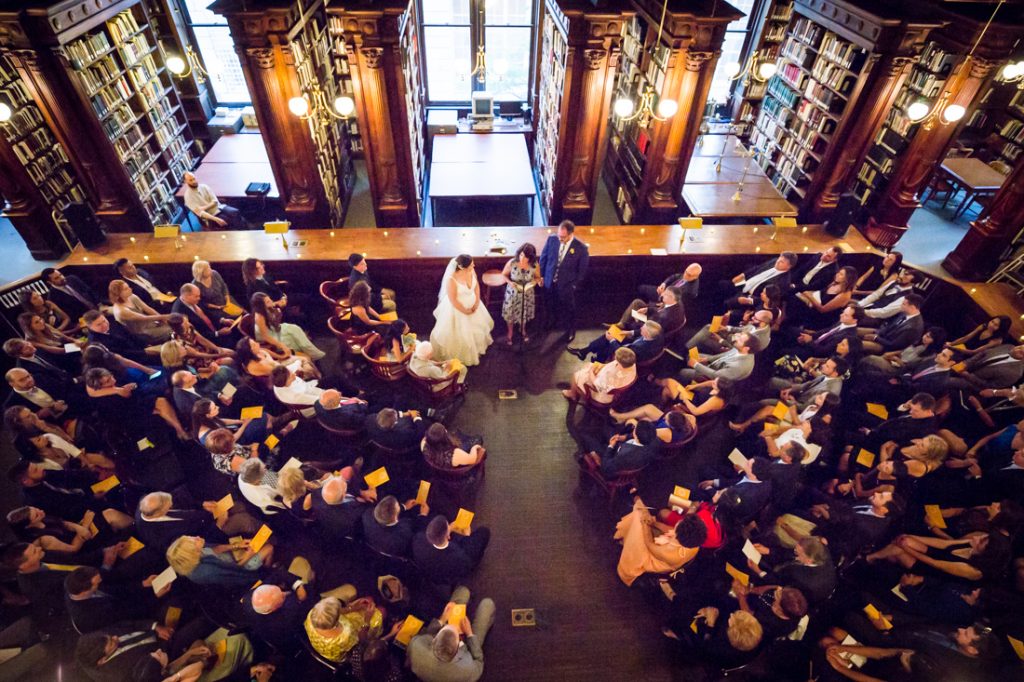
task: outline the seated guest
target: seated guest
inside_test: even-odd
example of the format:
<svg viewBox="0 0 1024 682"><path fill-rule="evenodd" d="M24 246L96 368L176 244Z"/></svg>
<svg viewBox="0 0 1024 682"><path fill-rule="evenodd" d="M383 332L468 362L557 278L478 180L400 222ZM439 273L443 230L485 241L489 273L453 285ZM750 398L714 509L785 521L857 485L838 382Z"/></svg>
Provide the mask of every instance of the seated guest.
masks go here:
<svg viewBox="0 0 1024 682"><path fill-rule="evenodd" d="M788 311L790 320L799 320L808 325L814 327L824 326L835 319L835 312L840 311L850 303L857 276L856 268L846 266L836 271L834 277L830 283L820 289L806 290L798 292L795 297L795 302ZM802 302L803 306L797 305Z"/></svg>
<svg viewBox="0 0 1024 682"><path fill-rule="evenodd" d="M962 580L977 581L999 577L1009 564L1012 553L1009 538L997 531L972 533L960 538L949 539L915 535L903 535L898 537L895 542L866 556L868 563L884 560L896 564L909 571L917 567L916 572L930 569Z"/></svg>
<svg viewBox="0 0 1024 682"><path fill-rule="evenodd" d="M361 335L380 330L391 323L381 319L381 314L372 304L372 290L365 280L358 282L350 287L349 304L351 312L350 323L354 332Z"/></svg>
<svg viewBox="0 0 1024 682"><path fill-rule="evenodd" d="M628 338L634 339L628 343L618 341L608 332L594 340L587 346L583 348L575 348L567 347L567 351L575 355L580 359L586 361L590 354L594 354L596 361L605 363L612 359L615 351L621 347L628 348L634 352L639 363L654 359L661 351L664 345L664 340L662 336L662 326L652 319L648 319L637 331L626 332Z"/></svg>
<svg viewBox="0 0 1024 682"><path fill-rule="evenodd" d="M594 362L586 364L575 373L569 389L562 391L564 397L571 401L577 401L585 396L595 402L607 404L612 403L615 397L614 392L632 385L637 378L635 353L628 348L618 348L614 354L614 361L604 365Z"/></svg>
<svg viewBox="0 0 1024 682"><path fill-rule="evenodd" d="M443 424L438 422L433 424L427 429L421 445L424 458L430 465L443 469L450 469L462 466L471 466L480 462L487 453L481 444L475 444L467 451L462 448L462 442L448 431Z"/></svg>
<svg viewBox="0 0 1024 682"><path fill-rule="evenodd" d="M299 416L294 412L290 411L276 417L265 412L260 418L234 419L220 417L220 407L209 398L200 398L192 406L190 415L193 435L205 446L208 435L221 428L232 433L232 440L236 445L249 446L262 443L274 432L281 437L290 433L297 424L290 423Z"/></svg>
<svg viewBox="0 0 1024 682"><path fill-rule="evenodd" d="M346 660L353 649L366 637L373 638L380 636L384 621L383 614L369 597L358 599L343 607L337 598L327 597L318 602L309 612L305 618L304 627L310 642L316 652L332 662L339 663Z"/></svg>
<svg viewBox="0 0 1024 682"><path fill-rule="evenodd" d="M312 520L311 491L321 488L319 483L306 481L302 470L297 467L284 468L278 473L277 492L284 507L296 520L301 521Z"/></svg>
<svg viewBox="0 0 1024 682"><path fill-rule="evenodd" d="M149 390L145 384L142 391L136 394L137 385L133 383L119 385L113 374L105 368L94 367L85 373L87 395L94 400L104 417L126 419L136 426L144 424L147 416L151 414L159 416L168 426L172 428L180 440L190 440L188 433L184 430L172 404L162 395L158 395L155 390ZM149 385L155 383L150 380Z"/></svg>
<svg viewBox="0 0 1024 682"><path fill-rule="evenodd" d="M460 362L449 360L442 362L433 360L433 345L428 341L418 341L416 345L407 369L409 373L416 377L437 380L448 380L433 384L431 389L435 392L445 390L454 380L461 384L465 381L469 369Z"/></svg>
<svg viewBox="0 0 1024 682"><path fill-rule="evenodd" d="M782 550L774 550L762 558L759 573L762 578L775 583L799 588L811 603L821 603L831 595L835 588L837 581L836 569L828 548L820 538L805 535L799 539L794 547L792 559L783 558L777 563L774 554Z"/></svg>
<svg viewBox="0 0 1024 682"><path fill-rule="evenodd" d="M272 356L270 352L263 348L255 341L248 337L243 337L235 346L236 365L240 374L256 378L262 378L268 381L273 370L278 364L277 360Z"/></svg>
<svg viewBox="0 0 1024 682"><path fill-rule="evenodd" d="M257 458L259 454L259 443L252 443L248 445L242 445L237 443L234 435L227 427L215 429L206 433L204 443L211 456L211 460L214 468L222 473L233 476L239 472L243 463L251 458ZM275 479L272 485L277 485Z"/></svg>
<svg viewBox="0 0 1024 682"><path fill-rule="evenodd" d="M131 293L131 289L125 281L118 279L110 281L108 289L109 298L112 304L112 313L115 319L124 326L131 333L147 345L160 344L170 339L170 329L167 323L168 315L159 313L140 299L137 295Z"/></svg>
<svg viewBox="0 0 1024 682"><path fill-rule="evenodd" d="M707 529L704 522L697 516L692 514L684 516L671 531L662 533L655 525L655 520L638 496L632 510L618 522L614 538L622 542L623 548L618 564L618 575L627 586L631 586L636 579L645 573L667 574L676 571L694 559L707 537Z"/></svg>
<svg viewBox="0 0 1024 682"><path fill-rule="evenodd" d="M8 512L6 520L10 528L21 541L32 542L47 551L55 554L72 555L78 553L87 542L93 538L91 531L81 525L47 514L41 509L30 506L22 506Z"/></svg>
<svg viewBox="0 0 1024 682"><path fill-rule="evenodd" d="M299 325L282 321L282 314L267 294L258 291L249 302L253 317L256 341L269 345L281 356L286 357L296 353L315 361L323 358L326 354L313 344Z"/></svg>
<svg viewBox="0 0 1024 682"><path fill-rule="evenodd" d="M305 602L308 597L307 591L301 580L296 582L295 591L285 591L275 585L258 585L243 600L242 621L257 639L269 643L276 651L291 652L297 648L304 618L307 611Z"/></svg>
<svg viewBox="0 0 1024 682"><path fill-rule="evenodd" d="M90 496L80 489L70 489L62 488L46 481L47 473L42 464L20 460L9 469L8 478L21 488L21 493L26 504L43 509L49 514L65 519L82 519L89 510L101 516L113 530L121 530L131 527L132 523L131 517L107 505L99 495Z"/></svg>
<svg viewBox="0 0 1024 682"><path fill-rule="evenodd" d="M151 350L154 354L159 351L157 346L144 347L141 342L131 335L125 327L116 321L112 322L102 313L98 311L88 311L83 318L87 326L87 336L89 345L100 344L109 351L138 362L147 362L147 356Z"/></svg>
<svg viewBox="0 0 1024 682"><path fill-rule="evenodd" d="M331 428L346 431L362 428L368 414L368 403L358 398L349 398L342 396L338 390L329 389L322 392L317 400L313 404L319 422Z"/></svg>
<svg viewBox="0 0 1024 682"><path fill-rule="evenodd" d="M912 270L900 269L894 279L880 286L869 295L857 301L857 305L865 310L866 319L862 324L867 327L878 327L883 321L898 315L901 311L903 301L906 296L913 292L913 286L917 276Z"/></svg>
<svg viewBox="0 0 1024 682"><path fill-rule="evenodd" d="M160 635L152 629L152 622L141 626L136 622L131 621L117 624L107 623L102 630L85 634L79 638L75 648L75 660L78 667L84 672L88 679L97 681L132 680L148 681L165 679L170 656L164 651L165 643Z"/></svg>
<svg viewBox="0 0 1024 682"><path fill-rule="evenodd" d="M697 416L687 411L684 405L678 404L665 411L652 404L646 404L629 412L620 413L610 409L610 415L618 423L627 423L631 420L641 419L654 423L658 438L664 443L670 445L676 445L691 439L697 430Z"/></svg>
<svg viewBox="0 0 1024 682"><path fill-rule="evenodd" d="M219 362L212 362L198 368L186 363L188 359L186 350L181 343L173 340L167 342L161 346L160 353L161 364L164 372L168 373L172 378L172 386L174 386L174 376L179 372L189 375L195 380L194 388L196 392L206 396L217 398L223 404L230 405L233 399L224 393L228 385L236 386L240 384L240 378L238 374L230 364L223 365ZM225 363L232 363L232 358L224 358Z"/></svg>
<svg viewBox="0 0 1024 682"><path fill-rule="evenodd" d="M394 556L407 556L413 536L422 529L429 512L429 505L421 504L418 515L414 518L409 510L417 504L414 500L407 503L405 509L392 494L381 499L374 507L363 512L362 519L363 536L370 547L382 553Z"/></svg>
<svg viewBox="0 0 1024 682"><path fill-rule="evenodd" d="M238 317L243 311L235 299L230 293L226 284L220 274L210 266L210 263L204 260L198 260L193 263L192 268L193 279L192 284L199 288L201 296L201 306L207 309L213 309L229 317Z"/></svg>
<svg viewBox="0 0 1024 682"><path fill-rule="evenodd" d="M379 359L392 362L407 363L410 359L416 343L414 336L410 338L410 328L404 320L398 319L391 322L383 331Z"/></svg>
<svg viewBox="0 0 1024 682"><path fill-rule="evenodd" d="M675 287L679 289L679 301L689 310L689 306L694 305L698 298L700 283L699 279L702 272L702 266L697 263L691 263L680 273L674 273L665 278L657 287L649 285L640 285L638 289L639 299L643 301L659 300L663 292L670 287Z"/></svg>
<svg viewBox="0 0 1024 682"><path fill-rule="evenodd" d="M64 583L66 609L78 633L92 632L114 623L130 620L150 620L151 628L163 637L168 634L168 628L152 618L157 606L151 587L152 577L137 585L111 584L105 586L103 572L92 566L82 566L67 574ZM167 594L172 586L166 585L160 596Z"/></svg>
<svg viewBox="0 0 1024 682"><path fill-rule="evenodd" d="M4 374L11 391L4 403L5 409L14 406L26 407L41 419L57 422L72 418L77 411L69 404L65 386L59 383L47 380L40 384L33 373L15 366Z"/></svg>
<svg viewBox="0 0 1024 682"><path fill-rule="evenodd" d="M271 382L274 387L274 393L278 400L287 405L302 405L307 406L314 405L325 393L324 389L318 387L318 379L305 380L298 377L288 366L278 364L271 372Z"/></svg>
<svg viewBox="0 0 1024 682"><path fill-rule="evenodd" d="M903 499L891 491L876 490L863 504L852 504L839 498L820 496L815 499L821 501L811 507L811 514L818 527L817 531L826 538L838 556L850 559L859 555L862 549L877 546L887 538L893 525L898 521L904 506Z"/></svg>
<svg viewBox="0 0 1024 682"><path fill-rule="evenodd" d="M772 378L769 385L773 389L780 391L780 399L788 403L794 402L803 407L807 405L812 397L819 393L824 392L840 395L842 390L843 378L849 368L846 361L836 355L827 359L818 369L815 377L804 382L796 383L782 378Z"/></svg>
<svg viewBox="0 0 1024 682"><path fill-rule="evenodd" d="M64 480L69 483L73 481L94 482L95 476L104 479L115 473L115 463L102 453L90 453L76 446L66 433L60 434L38 428L39 418L30 413L19 412L28 408L15 408L9 410L17 410L9 418L5 412L5 421L15 435L15 446L23 458L40 463L49 471L65 471ZM33 419L37 423L28 423ZM86 474L80 476L74 474Z"/></svg>
<svg viewBox="0 0 1024 682"><path fill-rule="evenodd" d="M181 345L184 353L186 363L190 366L200 370L206 369L211 364L215 362L220 366L233 365L235 352L229 348L218 346L198 332L186 316L172 312L168 319L168 324L171 329L171 339Z"/></svg>
<svg viewBox="0 0 1024 682"><path fill-rule="evenodd" d="M691 637L689 630L681 632L682 628L673 627L664 631L670 638L683 640L693 652L709 658L720 668L734 668L749 662L755 657L763 638L763 629L754 615L738 608L725 618L717 607L709 606L698 610L692 620L697 630Z"/></svg>
<svg viewBox="0 0 1024 682"><path fill-rule="evenodd" d="M150 306L162 304L169 304L175 300L171 294L162 292L154 283L153 279L147 272L136 267L130 259L121 257L114 262L114 268L115 274L129 285L132 292L144 303Z"/></svg>
<svg viewBox="0 0 1024 682"><path fill-rule="evenodd" d="M207 184L199 182L194 173L186 171L183 176L184 188L183 200L186 207L206 225L215 225L215 229L244 230L248 227L239 210L221 202L216 195Z"/></svg>
<svg viewBox="0 0 1024 682"><path fill-rule="evenodd" d="M486 598L480 601L471 624L468 614L458 623L450 623L448 616L455 604L467 605L471 594L466 587L460 585L454 591L440 618L436 618L411 639L407 651L407 662L416 677L425 682L476 682L482 676L484 663L483 646L495 618L495 606L493 600Z"/></svg>
<svg viewBox="0 0 1024 682"><path fill-rule="evenodd" d="M938 353L931 362L921 365L912 373L905 373L897 377L889 378L888 390L885 395L890 399L885 402L893 402L891 398L896 398L896 402L916 393L927 393L933 396L943 396L953 389L967 387L968 382L956 374L952 369L956 364L952 348L945 348Z"/></svg>
<svg viewBox="0 0 1024 682"><path fill-rule="evenodd" d="M865 351L871 353L879 353L902 349L912 344L919 339L924 330L924 324L920 311L924 299L919 294L909 293L903 299L899 313L888 319L874 331L869 331L863 335Z"/></svg>
<svg viewBox="0 0 1024 682"><path fill-rule="evenodd" d="M745 380L752 373L755 362L755 358L751 351L750 337L744 333L737 333L733 339L733 348L725 352L697 359L687 357L687 368L680 371L679 376L683 382L724 379L734 382Z"/></svg>
<svg viewBox="0 0 1024 682"><path fill-rule="evenodd" d="M262 461L255 457L243 461L239 467L237 480L239 490L245 499L267 515L273 515L285 508L277 490L278 474L269 470Z"/></svg>
<svg viewBox="0 0 1024 682"><path fill-rule="evenodd" d="M1006 344L978 354L973 356L965 362L965 370L962 376L974 390L1007 388L1016 384L1024 374L1024 345L1013 346Z"/></svg>
<svg viewBox="0 0 1024 682"><path fill-rule="evenodd" d="M245 300L249 302L256 293L263 293L267 295L275 307L283 309L287 306L287 295L272 281L267 279L265 266L263 262L255 258L247 258L242 265L242 276L246 289Z"/></svg>
<svg viewBox="0 0 1024 682"><path fill-rule="evenodd" d="M768 310L759 310L752 313L748 322L741 326L722 325L716 333L710 332L710 325L706 325L689 339L686 344L687 348L697 347L701 352L713 355L726 352L734 347L735 336L740 333L747 333L752 352L757 353L767 348L771 340L771 331L773 320L773 314Z"/></svg>
<svg viewBox="0 0 1024 682"><path fill-rule="evenodd" d="M392 408L383 408L376 414L369 414L365 420L365 426L368 438L373 443L393 451L401 452L418 447L429 425L416 410L401 412Z"/></svg>
<svg viewBox="0 0 1024 682"><path fill-rule="evenodd" d="M863 358L857 364L858 380L868 382L876 378L887 379L905 372L914 372L927 363L934 359L935 355L945 346L947 336L945 330L940 327L933 326L925 330L919 342L898 351L892 351L878 355L870 355Z"/></svg>
<svg viewBox="0 0 1024 682"><path fill-rule="evenodd" d="M85 282L75 275L66 275L54 268L44 268L41 273L41 278L50 288L49 295L50 299L68 314L73 320L77 320L88 311L97 309L100 300L93 291Z"/></svg>
<svg viewBox="0 0 1024 682"><path fill-rule="evenodd" d="M143 543L164 551L181 535L201 536L208 539L221 539L229 535L254 535L259 529L259 522L238 503L228 510L228 514L215 519L216 503L212 501L203 502L202 509L176 509L172 495L165 492L154 492L141 497L135 516L135 529Z"/></svg>
<svg viewBox="0 0 1024 682"><path fill-rule="evenodd" d="M768 585L752 588L737 581L732 587L737 596L741 610L751 614L761 626L763 631L762 641L770 642L789 635L795 631L808 610L808 604L802 592L797 588ZM750 595L760 598L750 599Z"/></svg>
<svg viewBox="0 0 1024 682"><path fill-rule="evenodd" d="M269 566L273 553L273 546L268 542L257 552L253 552L246 543L238 545L224 544L209 546L201 536L182 536L171 543L166 552L167 561L179 577L185 577L198 585L222 589L236 593L249 587L257 579L259 570L264 566ZM236 549L241 550L241 557L236 559L232 552Z"/></svg>
<svg viewBox="0 0 1024 682"><path fill-rule="evenodd" d="M81 347L81 342L74 338L49 326L42 317L36 314L27 312L19 315L17 320L25 340L66 371L75 371L76 350L69 354L67 350L67 344L77 348Z"/></svg>
<svg viewBox="0 0 1024 682"><path fill-rule="evenodd" d="M626 330L635 330L639 328L642 322L648 319L658 322L667 335L680 329L686 323L686 313L680 301L682 295L679 289L671 287L662 291L658 301L649 303L639 299L634 300L624 312L617 324L619 328ZM635 317L634 313L638 314L639 318Z"/></svg>
<svg viewBox="0 0 1024 682"><path fill-rule="evenodd" d="M584 455L584 463L593 470L599 470L604 477L613 477L624 471L630 471L642 469L652 462L657 457L659 440L655 423L648 421L638 421L633 425L631 437L620 433L611 437L606 447L600 448L595 447L598 443L587 442L591 439L585 439L591 450Z"/></svg>
<svg viewBox="0 0 1024 682"><path fill-rule="evenodd" d="M362 254L353 253L348 257L348 262L351 268L348 284L349 293L350 297L353 290L358 282L365 282L371 290L371 305L374 310L385 312L393 312L396 308L395 299L395 291L385 288L379 290L374 284L368 271L368 262Z"/></svg>
<svg viewBox="0 0 1024 682"><path fill-rule="evenodd" d="M16 367L31 372L36 379L47 385L59 385L68 387L77 381L77 377L73 378L68 372L38 354L34 346L24 339L12 338L5 341L3 345L4 352L16 362Z"/></svg>
<svg viewBox="0 0 1024 682"><path fill-rule="evenodd" d="M313 519L320 528L325 542L354 536L359 519L368 506L353 495L348 494L348 483L343 476L332 476L325 481L321 487L311 492L311 503Z"/></svg>
<svg viewBox="0 0 1024 682"><path fill-rule="evenodd" d="M775 378L785 381L800 383L812 380L819 375L821 368L830 357L837 357L845 362L847 369L842 378L846 381L851 375L850 367L855 366L862 353L862 341L855 336L842 336L836 343L832 351L821 357L810 357L802 360L796 355L786 355L776 360L773 372Z"/></svg>
<svg viewBox="0 0 1024 682"><path fill-rule="evenodd" d="M789 252L783 252L777 259L767 261L758 266L736 276L729 282L724 283L720 288L725 295L730 297L725 302L726 309L731 311L735 310L737 315L745 308L753 307L764 288L772 284L783 290L787 290L790 283L792 269L797 265L798 259L795 253Z"/></svg>
<svg viewBox="0 0 1024 682"><path fill-rule="evenodd" d="M72 327L70 317L54 302L46 300L41 293L33 289L23 289L19 295L19 301L24 312L36 314L43 318L47 325L61 332L68 330Z"/></svg>
<svg viewBox="0 0 1024 682"><path fill-rule="evenodd" d="M424 532L418 533L412 539L412 557L427 579L436 583L451 583L463 579L473 571L482 559L490 538L490 530L485 527L476 528L465 535L453 536L448 522L444 516L438 515L429 522Z"/></svg>
<svg viewBox="0 0 1024 682"><path fill-rule="evenodd" d="M855 295L860 296L866 296L884 285L888 285L895 280L902 267L903 255L897 251L890 251L882 256L877 266L871 265L858 280Z"/></svg>
<svg viewBox="0 0 1024 682"><path fill-rule="evenodd" d="M846 306L841 313L838 323L817 332L805 329L798 334L795 345L785 349L784 354L796 356L801 359L827 356L841 339L858 335L858 323L864 319L863 310L855 306Z"/></svg>
<svg viewBox="0 0 1024 682"><path fill-rule="evenodd" d="M178 297L173 303L172 312L184 316L195 330L201 335L211 338L226 338L230 341L235 335L234 320L226 316L218 310L214 308L205 309L201 302L201 291L195 284L187 283L181 286Z"/></svg>
<svg viewBox="0 0 1024 682"><path fill-rule="evenodd" d="M986 323L977 326L971 332L948 343L956 350L960 359L973 356L1006 344L1009 340L1009 330L1011 322L1009 317L1004 314L990 318Z"/></svg>
<svg viewBox="0 0 1024 682"><path fill-rule="evenodd" d="M839 269L838 261L842 250L837 246L830 246L819 254L817 259L806 258L804 263L794 269L789 288L791 292L797 293L809 291L818 291L825 288L834 278ZM854 277L855 284L858 277Z"/></svg>

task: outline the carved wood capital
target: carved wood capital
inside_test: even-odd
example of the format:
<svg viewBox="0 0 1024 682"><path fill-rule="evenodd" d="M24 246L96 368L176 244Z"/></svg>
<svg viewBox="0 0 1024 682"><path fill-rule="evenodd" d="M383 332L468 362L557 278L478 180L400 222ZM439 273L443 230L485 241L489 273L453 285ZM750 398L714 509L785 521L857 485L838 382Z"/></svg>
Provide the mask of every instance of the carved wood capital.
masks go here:
<svg viewBox="0 0 1024 682"><path fill-rule="evenodd" d="M382 58L384 52L383 48L375 47L360 48L360 50L364 64L370 69L380 69Z"/></svg>
<svg viewBox="0 0 1024 682"><path fill-rule="evenodd" d="M707 51L687 51L685 56L686 64L686 70L692 72L700 72L703 68L705 64L713 58L714 53Z"/></svg>
<svg viewBox="0 0 1024 682"><path fill-rule="evenodd" d="M602 49L587 49L582 52L587 70L595 70L600 69L606 55L606 51Z"/></svg>
<svg viewBox="0 0 1024 682"><path fill-rule="evenodd" d="M40 72L39 54L36 50L26 49L9 50L7 53L16 63L20 63L25 68L33 72ZM61 48L56 48L57 54L63 54L58 50Z"/></svg>
<svg viewBox="0 0 1024 682"><path fill-rule="evenodd" d="M971 57L969 77L973 78L982 79L986 78L993 69L998 67L999 62L995 60L987 59L979 57Z"/></svg>
<svg viewBox="0 0 1024 682"><path fill-rule="evenodd" d="M250 62L260 69L269 69L273 68L275 62L273 49L262 47L260 48L246 48L245 52Z"/></svg>

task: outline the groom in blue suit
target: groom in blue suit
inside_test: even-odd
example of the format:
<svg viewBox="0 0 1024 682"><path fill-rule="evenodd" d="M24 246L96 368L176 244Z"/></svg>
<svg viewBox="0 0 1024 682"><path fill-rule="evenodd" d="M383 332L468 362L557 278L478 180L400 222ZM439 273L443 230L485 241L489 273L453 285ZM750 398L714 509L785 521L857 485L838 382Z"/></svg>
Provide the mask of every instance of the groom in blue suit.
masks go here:
<svg viewBox="0 0 1024 682"><path fill-rule="evenodd" d="M565 219L558 227L556 235L549 236L540 255L540 266L546 294L546 306L548 310L548 327L554 326L554 322L557 318L565 327L565 331L561 338L570 342L575 338L576 326L576 290L585 276L589 261L589 253L586 244L574 237L575 224Z"/></svg>

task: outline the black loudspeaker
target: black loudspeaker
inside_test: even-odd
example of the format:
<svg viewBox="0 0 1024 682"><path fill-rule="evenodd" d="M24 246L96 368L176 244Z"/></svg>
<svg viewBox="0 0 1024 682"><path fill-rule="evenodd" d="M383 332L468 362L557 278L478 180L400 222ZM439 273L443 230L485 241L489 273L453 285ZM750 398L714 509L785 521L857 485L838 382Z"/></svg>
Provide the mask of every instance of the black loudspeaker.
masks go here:
<svg viewBox="0 0 1024 682"><path fill-rule="evenodd" d="M64 217L81 244L87 248L92 249L105 244L107 240L106 234L99 220L90 206L84 203L76 202L68 205L63 212Z"/></svg>
<svg viewBox="0 0 1024 682"><path fill-rule="evenodd" d="M825 225L825 229L829 234L838 237L844 237L850 225L856 221L861 208L860 204L856 197L852 194L841 195L836 208Z"/></svg>

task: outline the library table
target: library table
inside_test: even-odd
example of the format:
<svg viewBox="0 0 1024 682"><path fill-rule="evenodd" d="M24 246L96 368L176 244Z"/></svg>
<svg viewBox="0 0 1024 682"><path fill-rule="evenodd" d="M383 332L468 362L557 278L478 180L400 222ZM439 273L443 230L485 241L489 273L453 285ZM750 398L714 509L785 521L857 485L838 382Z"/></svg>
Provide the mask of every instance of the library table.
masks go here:
<svg viewBox="0 0 1024 682"><path fill-rule="evenodd" d="M526 150L523 134L496 133L492 134L476 134L434 135L431 163L501 163L507 158L514 163L518 163L524 158L529 161L528 156L522 157Z"/></svg>
<svg viewBox="0 0 1024 682"><path fill-rule="evenodd" d="M719 183L736 185L744 175L744 168L746 167L745 185L760 179L767 181L767 176L755 159L733 156L722 157L720 170L716 169L719 163L719 157L703 156L695 156L691 158L684 184L708 184Z"/></svg>
<svg viewBox="0 0 1024 682"><path fill-rule="evenodd" d="M263 139L262 134L234 134L221 136L214 144L203 158L201 163L269 163L269 159Z"/></svg>
<svg viewBox="0 0 1024 682"><path fill-rule="evenodd" d="M683 189L683 198L693 215L703 218L726 219L747 218L794 217L798 214L796 207L782 197L772 183L765 178L751 182L745 182L740 201L734 201L733 197L737 190L737 184L684 184Z"/></svg>
<svg viewBox="0 0 1024 682"><path fill-rule="evenodd" d="M695 146L693 156L708 156L717 157L722 156L723 147L725 151L724 156L729 157L742 156L746 155L747 150L737 136L731 134L727 135L704 135L700 145Z"/></svg>
<svg viewBox="0 0 1024 682"><path fill-rule="evenodd" d="M945 158L940 168L957 184L965 189L966 195L963 201L957 209L954 215L959 215L976 197L994 195L1000 188L1005 181L1007 177L979 159L972 157Z"/></svg>

